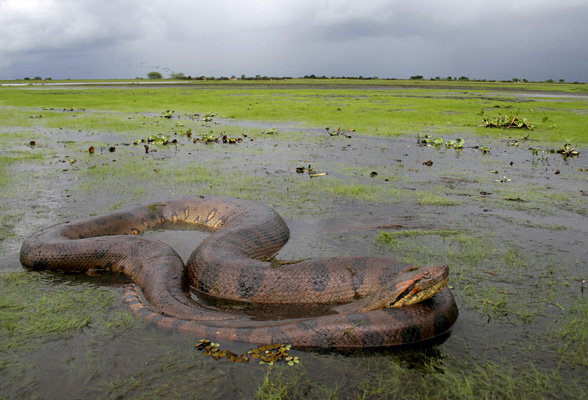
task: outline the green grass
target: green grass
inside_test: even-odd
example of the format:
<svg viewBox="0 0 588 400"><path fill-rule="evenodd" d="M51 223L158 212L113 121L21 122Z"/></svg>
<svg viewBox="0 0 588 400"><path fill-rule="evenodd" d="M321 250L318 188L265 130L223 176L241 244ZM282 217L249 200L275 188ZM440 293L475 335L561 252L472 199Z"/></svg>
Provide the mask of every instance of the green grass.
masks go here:
<svg viewBox="0 0 588 400"><path fill-rule="evenodd" d="M450 267L450 285L456 289L461 306L488 318L527 323L548 314L552 304L562 297L561 291L566 282L564 276L557 276L553 273L550 261L546 260L540 264L532 264L528 256L516 243L506 244L501 243L491 235L473 235L462 232L458 234L453 231L401 231L380 232L375 240L385 254L397 259L401 259L418 265L445 264ZM524 292L519 288L525 287Z"/></svg>
<svg viewBox="0 0 588 400"><path fill-rule="evenodd" d="M543 398L550 395L558 396L563 385L557 373L548 373L542 372L532 365L527 363L524 367L516 368L505 362L499 363L493 362L468 364L468 362L453 360L450 367L440 360L431 359L425 364L425 368L420 370L408 369L400 363L376 363L378 370L375 376L371 375L359 384L359 398L400 398L423 399L440 398L463 399L520 399L522 394L527 398ZM586 393L581 383L574 383L573 392L577 394ZM405 385L404 382L411 382L411 385Z"/></svg>
<svg viewBox="0 0 588 400"><path fill-rule="evenodd" d="M584 297L578 297L566 308L566 318L558 320L553 326L551 333L559 343L558 352L562 358L560 362L565 363L577 364L585 367L588 366L588 300Z"/></svg>
<svg viewBox="0 0 588 400"><path fill-rule="evenodd" d="M417 197L419 205L426 206L438 206L445 207L456 206L460 204L460 202L445 195L441 195L435 194L427 191L423 191L418 193Z"/></svg>
<svg viewBox="0 0 588 400"><path fill-rule="evenodd" d="M91 327L102 329L119 329L131 326L137 322L126 312L122 313L118 312L110 314L108 310L113 304L114 296L111 291L85 285L75 286L70 285L57 289L50 283L53 278L52 274L23 272L0 273L0 350L4 352L15 349L31 349L57 339L70 338Z"/></svg>
<svg viewBox="0 0 588 400"><path fill-rule="evenodd" d="M510 135L521 138L523 133L510 130L480 128L481 118L476 114L482 109L494 110L495 106L517 108L523 116L540 121L545 115L549 118L548 123L538 126L531 134L531 138L545 141L558 142L569 139L578 144L588 143L588 115L579 111L587 107L584 99L550 98L538 103L532 99L520 98L514 93L505 95L499 91L504 89L560 91L563 95L569 91L581 89L584 85L553 85L527 84L518 86L500 83L439 82L435 84L412 82L409 88L398 87L396 82L378 81L386 90L372 87L377 82L353 81L296 81L279 84L255 83L190 83L175 87L154 88L146 86L70 88L49 87L23 88L4 88L0 93L0 105L27 108L32 112L45 114L48 121L52 112L43 110L53 108L59 110L66 108L137 113L151 112L159 114L166 109L174 109L177 113L206 113L211 111L223 118L235 118L244 120L294 122L305 126L355 129L360 133L383 136L393 136L421 131L425 133L448 133L457 134L461 131L472 131L484 135ZM80 111L77 118L84 127L103 125L104 129L114 128L115 124L111 118ZM141 122L139 117L122 123L129 130Z"/></svg>

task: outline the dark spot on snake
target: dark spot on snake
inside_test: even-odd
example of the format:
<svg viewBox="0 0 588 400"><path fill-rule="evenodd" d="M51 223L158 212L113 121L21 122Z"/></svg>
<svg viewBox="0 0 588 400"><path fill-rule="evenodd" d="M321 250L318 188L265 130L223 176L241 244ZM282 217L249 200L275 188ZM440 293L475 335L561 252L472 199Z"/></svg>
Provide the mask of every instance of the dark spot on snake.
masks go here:
<svg viewBox="0 0 588 400"><path fill-rule="evenodd" d="M237 291L240 296L245 299L249 299L255 295L263 285L264 282L265 274L263 270L257 267L243 266L239 274Z"/></svg>
<svg viewBox="0 0 588 400"><path fill-rule="evenodd" d="M103 258L108 256L109 254L109 253L108 249L106 249L102 251L96 251L94 254L95 258L98 260L102 259Z"/></svg>
<svg viewBox="0 0 588 400"><path fill-rule="evenodd" d="M34 269L46 269L48 265L48 263L46 259L38 259L37 261L36 259L32 267Z"/></svg>
<svg viewBox="0 0 588 400"><path fill-rule="evenodd" d="M400 330L401 340L402 343L413 343L421 340L421 332L420 327L416 326L413 324L408 324L404 328Z"/></svg>
<svg viewBox="0 0 588 400"><path fill-rule="evenodd" d="M353 271L352 276L351 283L353 291L354 290L356 298L360 298L359 293L357 293L358 289L363 285L366 273L366 269L361 267L364 265L360 259L356 259L350 267L347 268Z"/></svg>
<svg viewBox="0 0 588 400"><path fill-rule="evenodd" d="M216 262L208 265L204 268L201 274L200 278L197 283L197 289L206 294L210 294L214 287L218 279L221 270L220 265Z"/></svg>
<svg viewBox="0 0 588 400"><path fill-rule="evenodd" d="M317 292L321 292L325 290L325 289L329 284L331 278L329 270L323 263L317 263L317 265L313 268L309 277L309 280L311 284L312 289Z"/></svg>
<svg viewBox="0 0 588 400"><path fill-rule="evenodd" d="M108 219L104 217L97 217L94 219L94 223L97 225L102 226L106 226L108 223Z"/></svg>

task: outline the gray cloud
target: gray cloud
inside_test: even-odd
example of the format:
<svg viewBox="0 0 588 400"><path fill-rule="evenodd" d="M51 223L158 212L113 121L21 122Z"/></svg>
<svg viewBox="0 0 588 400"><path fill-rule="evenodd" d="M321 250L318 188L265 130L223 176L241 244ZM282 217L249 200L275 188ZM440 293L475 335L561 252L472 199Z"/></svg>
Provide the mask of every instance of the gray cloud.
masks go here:
<svg viewBox="0 0 588 400"><path fill-rule="evenodd" d="M184 72L188 75L241 75L300 76L308 74L357 76L402 77L419 74L429 77L450 75L494 79L526 78L534 80L557 79L588 81L588 54L584 49L588 34L584 22L588 16L588 4L583 0L518 0L447 1L419 0L409 2L397 0L287 0L272 2L257 0L245 2L232 0L202 1L127 0L108 3L96 0L0 0L0 80L40 75L56 78L128 78L145 75L151 70Z"/></svg>

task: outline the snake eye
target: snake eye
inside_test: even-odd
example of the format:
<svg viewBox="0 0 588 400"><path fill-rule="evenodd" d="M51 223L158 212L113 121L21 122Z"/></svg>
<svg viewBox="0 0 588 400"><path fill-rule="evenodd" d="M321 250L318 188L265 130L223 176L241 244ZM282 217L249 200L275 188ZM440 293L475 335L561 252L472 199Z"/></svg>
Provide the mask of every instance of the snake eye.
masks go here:
<svg viewBox="0 0 588 400"><path fill-rule="evenodd" d="M424 271L422 275L422 276L424 279L428 279L432 276L431 275L430 271Z"/></svg>

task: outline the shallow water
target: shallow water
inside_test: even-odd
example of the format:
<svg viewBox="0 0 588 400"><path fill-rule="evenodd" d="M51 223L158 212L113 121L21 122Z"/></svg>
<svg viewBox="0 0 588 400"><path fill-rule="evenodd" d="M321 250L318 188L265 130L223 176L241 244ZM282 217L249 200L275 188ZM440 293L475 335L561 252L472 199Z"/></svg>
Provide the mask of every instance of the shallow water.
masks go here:
<svg viewBox="0 0 588 400"><path fill-rule="evenodd" d="M572 318L572 305L588 301L588 289L582 290L582 281L587 279L588 209L588 162L583 148L578 159L564 159L558 154L540 152L534 155L530 148L547 147L524 141L466 135L463 150L423 145L414 137L378 138L356 135L331 137L323 130L273 124L279 135L260 135L236 145L194 143L186 138L178 138L179 143L148 155L119 136L43 130L36 135L54 139L49 146L56 155L42 163L15 163L10 170L28 190L20 192L16 184L2 204L3 224L13 232L0 240L1 270L21 270L17 255L23 239L40 228L74 218L100 214L138 199L160 198L189 193L232 193L232 187L203 182L158 184L156 171L151 179L122 175L95 177L85 175L83 170L135 160L169 172L192 165L209 166L213 175L220 169L261 180L260 188L243 193L273 206L285 219L291 230L291 240L277 255L284 260L329 256L379 255L420 263L448 263L453 277L450 283L461 313L449 336L435 346L401 352L397 350L346 354L295 351L303 366L271 370L268 366L237 364L206 358L192 347L198 339L162 331L140 323L106 332L91 324L70 337L45 343L32 350L10 351L0 367L0 395L10 398L132 398L145 397L200 398L253 397L268 376L293 390L296 397L320 397L330 391L345 399L366 395L365 384L377 386L378 370L393 362L419 372L433 361L454 371L488 363L503 365L506 373L534 368L558 377L574 396L585 385L586 367L576 352L586 350L586 343L568 342L556 330ZM106 279L55 274L44 277L43 290L51 291L66 288L99 288L115 295L116 299L108 311L126 311L119 298L125 279ZM184 260L207 234L195 231L161 231L148 234L171 244ZM420 235L400 237L396 245L384 246L375 240L383 232L419 231ZM101 151L116 144L117 153L99 152L93 158L83 152L86 141L104 141ZM308 173L298 174L295 168L308 165L328 175L312 179ZM360 189L357 194L338 195L335 188L351 184ZM252 346L236 343L223 343L233 351L242 353ZM219 121L219 125L239 126L240 121ZM242 122L246 128L259 128L258 124ZM76 164L63 161L75 156Z"/></svg>

